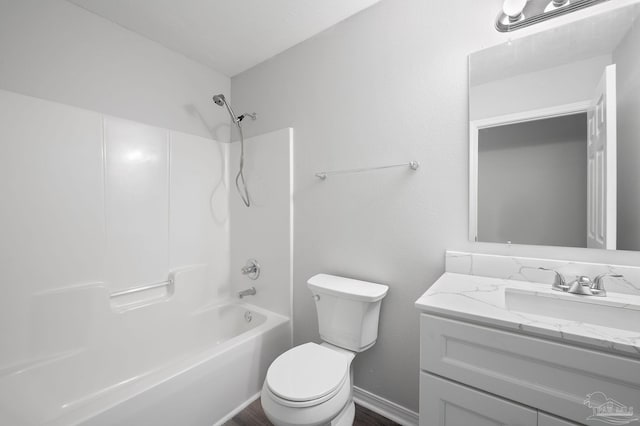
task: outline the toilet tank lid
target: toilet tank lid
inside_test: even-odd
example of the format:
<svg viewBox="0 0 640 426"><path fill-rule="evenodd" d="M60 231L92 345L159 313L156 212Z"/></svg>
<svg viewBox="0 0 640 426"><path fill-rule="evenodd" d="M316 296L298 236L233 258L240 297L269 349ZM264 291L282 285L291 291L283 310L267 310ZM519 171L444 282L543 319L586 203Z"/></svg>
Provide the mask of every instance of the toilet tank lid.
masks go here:
<svg viewBox="0 0 640 426"><path fill-rule="evenodd" d="M386 285L326 274L317 274L310 278L307 282L310 288L314 291L320 293L329 294L354 300L369 302L375 302L384 298L387 293L389 287Z"/></svg>

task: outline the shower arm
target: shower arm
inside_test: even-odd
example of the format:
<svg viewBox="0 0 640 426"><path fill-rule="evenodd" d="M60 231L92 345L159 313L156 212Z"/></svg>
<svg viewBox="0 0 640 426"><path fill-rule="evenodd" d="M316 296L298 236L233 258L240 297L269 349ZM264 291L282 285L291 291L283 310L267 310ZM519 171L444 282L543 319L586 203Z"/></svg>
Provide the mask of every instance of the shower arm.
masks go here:
<svg viewBox="0 0 640 426"><path fill-rule="evenodd" d="M244 113L237 117L239 121L242 121L245 117L249 117L253 120L255 121L257 116L256 112L252 113L244 112Z"/></svg>
<svg viewBox="0 0 640 426"><path fill-rule="evenodd" d="M230 105L225 101L224 103L229 113L233 120L235 125L240 125L241 121L246 117L250 117L252 120L256 120L256 113L251 113L245 112L240 115L236 116Z"/></svg>

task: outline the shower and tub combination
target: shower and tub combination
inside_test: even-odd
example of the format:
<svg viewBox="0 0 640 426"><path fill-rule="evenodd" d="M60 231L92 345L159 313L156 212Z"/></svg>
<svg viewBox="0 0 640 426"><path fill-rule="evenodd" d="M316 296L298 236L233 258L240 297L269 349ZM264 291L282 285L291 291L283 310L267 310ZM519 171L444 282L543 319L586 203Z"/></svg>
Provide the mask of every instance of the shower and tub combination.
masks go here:
<svg viewBox="0 0 640 426"><path fill-rule="evenodd" d="M273 244L290 251L288 228L275 227L261 209L282 209L281 217L289 218L290 204L274 205L274 190L290 194L289 172L280 181L277 174L290 166L290 129L246 140L256 154L278 156L247 168L244 162L244 136L240 133L240 144L231 144L129 121L82 109L0 90L0 138L17 142L0 161L6 176L0 183L7 205L13 206L0 226L6 241L14 241L10 261L5 264L7 292L0 306L0 317L4 336L0 353L0 424L13 426L58 425L209 425L221 423L259 395L270 362L291 347L290 304L290 264L274 254ZM235 181L243 202L226 189L228 159L238 155L242 161ZM246 183L252 172L264 176L256 193L260 202L251 208ZM252 225L267 229L268 245L250 233ZM226 106L239 130L245 114L236 117L222 95L215 102ZM37 201L44 204L52 190L58 191L46 210L29 208ZM255 255L263 264L250 264L241 270L247 259ZM7 185L20 181L22 191L11 191ZM238 292L252 285L259 291Z"/></svg>

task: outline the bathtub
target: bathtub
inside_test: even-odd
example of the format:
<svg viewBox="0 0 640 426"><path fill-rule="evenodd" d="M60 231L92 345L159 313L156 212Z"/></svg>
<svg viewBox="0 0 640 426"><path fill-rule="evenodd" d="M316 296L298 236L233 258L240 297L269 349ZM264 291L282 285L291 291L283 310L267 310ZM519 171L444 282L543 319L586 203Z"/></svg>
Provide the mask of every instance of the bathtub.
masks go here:
<svg viewBox="0 0 640 426"><path fill-rule="evenodd" d="M184 315L180 309L169 310L160 303L140 309L103 313L110 318L103 325L69 323L68 327L84 330L84 347L73 348L0 370L0 425L14 426L29 425L160 425L209 426L222 423L258 395L270 362L292 345L289 318L247 304L231 302L200 308ZM164 309L162 316L152 312ZM77 334L77 329L70 329L68 333Z"/></svg>

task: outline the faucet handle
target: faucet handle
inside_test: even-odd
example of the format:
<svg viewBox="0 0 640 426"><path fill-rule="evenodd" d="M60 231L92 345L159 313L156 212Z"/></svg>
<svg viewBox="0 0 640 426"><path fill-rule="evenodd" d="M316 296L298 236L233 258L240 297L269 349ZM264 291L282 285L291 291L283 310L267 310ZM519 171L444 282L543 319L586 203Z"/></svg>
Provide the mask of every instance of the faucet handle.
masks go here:
<svg viewBox="0 0 640 426"><path fill-rule="evenodd" d="M601 274L596 277L590 287L593 295L597 296L602 297L606 296L606 290L604 284L604 278L607 277L621 278L624 276L620 274L604 273L606 274Z"/></svg>
<svg viewBox="0 0 640 426"><path fill-rule="evenodd" d="M259 278L261 269L260 265L256 259L248 259L245 265L241 269L241 273L248 276L251 280L255 280Z"/></svg>
<svg viewBox="0 0 640 426"><path fill-rule="evenodd" d="M555 277L554 282L552 285L553 290L566 292L569 288L567 284L563 275L557 271L553 269L541 267L537 269L541 270L553 272L555 273Z"/></svg>

